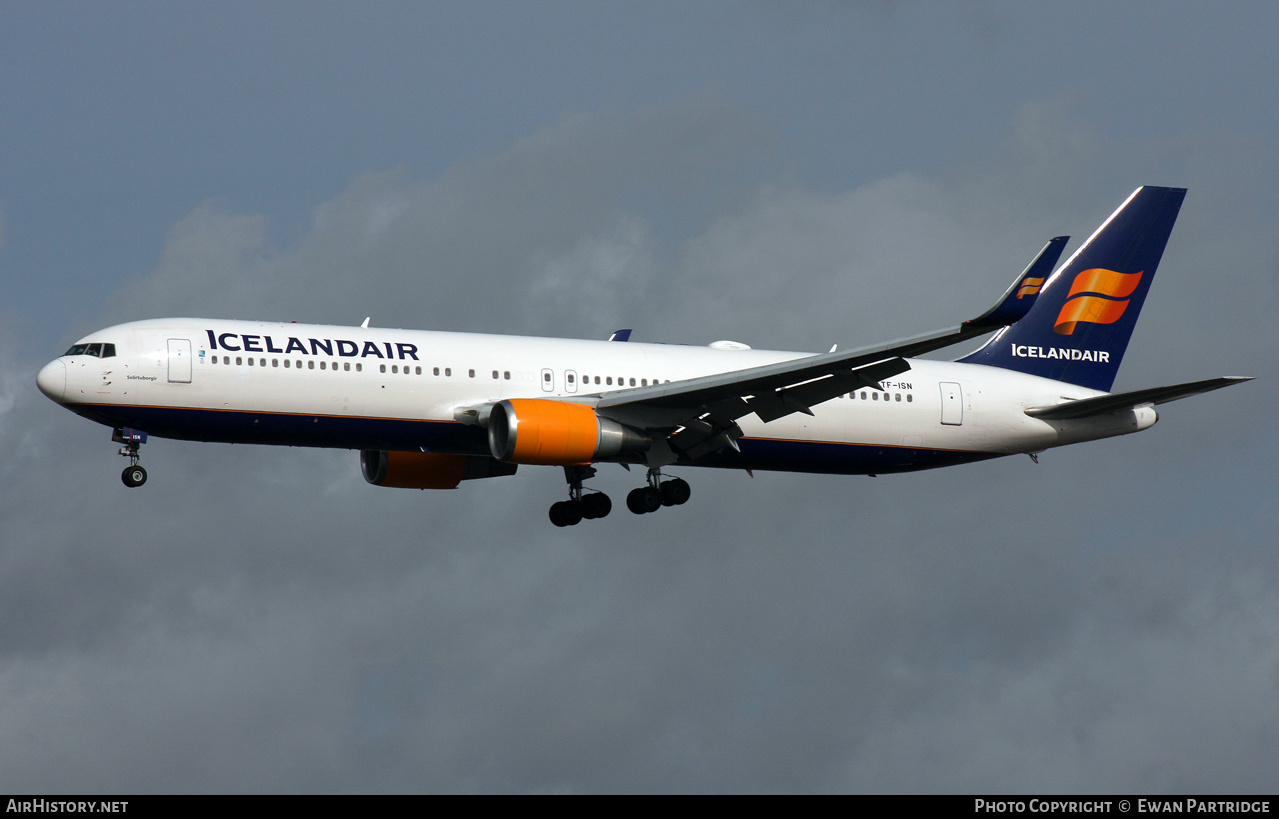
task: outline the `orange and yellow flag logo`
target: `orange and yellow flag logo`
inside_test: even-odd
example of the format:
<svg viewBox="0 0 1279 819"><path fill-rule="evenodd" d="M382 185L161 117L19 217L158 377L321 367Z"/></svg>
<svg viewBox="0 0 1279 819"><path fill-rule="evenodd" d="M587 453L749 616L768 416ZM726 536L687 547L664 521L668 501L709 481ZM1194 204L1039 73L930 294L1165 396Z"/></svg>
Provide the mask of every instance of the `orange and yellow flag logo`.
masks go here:
<svg viewBox="0 0 1279 819"><path fill-rule="evenodd" d="M1022 282L1016 296L1018 300L1025 296L1034 295L1038 293L1045 279L1042 277L1027 277Z"/></svg>
<svg viewBox="0 0 1279 819"><path fill-rule="evenodd" d="M1111 270L1096 268L1082 271L1075 277L1067 298L1054 324L1054 329L1058 334L1071 335L1078 323L1109 324L1116 322L1124 313L1129 302L1128 297L1136 290L1144 271L1126 274Z"/></svg>

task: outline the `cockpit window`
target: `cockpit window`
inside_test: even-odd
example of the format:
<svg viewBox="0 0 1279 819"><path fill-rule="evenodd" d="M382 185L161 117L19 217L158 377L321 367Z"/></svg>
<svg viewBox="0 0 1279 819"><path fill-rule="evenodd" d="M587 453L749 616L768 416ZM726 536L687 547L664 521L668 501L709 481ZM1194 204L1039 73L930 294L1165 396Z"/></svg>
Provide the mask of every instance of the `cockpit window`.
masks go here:
<svg viewBox="0 0 1279 819"><path fill-rule="evenodd" d="M89 343L87 344L75 344L64 353L65 356L71 356L86 355L104 358L114 357L116 354L116 349L114 343Z"/></svg>

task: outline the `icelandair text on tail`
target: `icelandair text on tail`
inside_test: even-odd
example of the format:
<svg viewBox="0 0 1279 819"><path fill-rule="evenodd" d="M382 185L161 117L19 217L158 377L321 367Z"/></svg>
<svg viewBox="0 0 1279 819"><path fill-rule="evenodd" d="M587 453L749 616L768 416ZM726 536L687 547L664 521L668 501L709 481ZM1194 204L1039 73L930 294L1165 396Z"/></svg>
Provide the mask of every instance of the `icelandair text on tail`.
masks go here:
<svg viewBox="0 0 1279 819"><path fill-rule="evenodd" d="M976 798L973 812L980 813L1130 813L1270 813L1270 801L1226 800L1200 800L1192 798L1164 800L1145 799L1109 801L1065 800L988 800Z"/></svg>
<svg viewBox="0 0 1279 819"><path fill-rule="evenodd" d="M128 806L128 801L72 801L39 799L25 800L8 799L6 812L11 813L126 813Z"/></svg>
<svg viewBox="0 0 1279 819"><path fill-rule="evenodd" d="M1080 361L1092 361L1104 363L1108 363L1110 359L1110 352L1102 350L1086 350L1070 348L1046 348L1039 346L1018 345L1014 344L1009 347L1013 357L1057 359Z"/></svg>

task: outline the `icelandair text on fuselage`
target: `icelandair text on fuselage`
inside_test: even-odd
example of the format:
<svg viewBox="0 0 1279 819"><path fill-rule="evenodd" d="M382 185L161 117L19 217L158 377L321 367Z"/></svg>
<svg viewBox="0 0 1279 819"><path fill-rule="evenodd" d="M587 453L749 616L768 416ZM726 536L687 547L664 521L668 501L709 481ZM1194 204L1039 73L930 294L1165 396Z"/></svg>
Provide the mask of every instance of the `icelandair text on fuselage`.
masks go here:
<svg viewBox="0 0 1279 819"><path fill-rule="evenodd" d="M289 336L282 347L277 347L271 335L262 335L227 333L216 334L214 330L206 330L211 348L237 352L244 352L338 356L343 357L374 357L382 359L418 360L416 345L408 343L395 343L393 351L391 342L364 341L362 345L356 341L308 338L304 340Z"/></svg>
<svg viewBox="0 0 1279 819"><path fill-rule="evenodd" d="M126 813L129 801L72 801L39 799L23 800L9 799L6 808L7 813Z"/></svg>
<svg viewBox="0 0 1279 819"><path fill-rule="evenodd" d="M1013 344L1010 351L1014 357L1057 359L1077 361L1094 361L1104 363L1109 363L1109 352L1102 350L1085 350L1066 348L1045 348L1038 346L1019 345Z"/></svg>
<svg viewBox="0 0 1279 819"><path fill-rule="evenodd" d="M1199 800L1192 798L1169 800L1154 800L1141 798L1134 800L1105 801L1032 799L1027 801L987 800L977 798L975 802L974 813L1110 813L1114 807L1120 813L1195 813L1270 813L1270 801L1222 800Z"/></svg>

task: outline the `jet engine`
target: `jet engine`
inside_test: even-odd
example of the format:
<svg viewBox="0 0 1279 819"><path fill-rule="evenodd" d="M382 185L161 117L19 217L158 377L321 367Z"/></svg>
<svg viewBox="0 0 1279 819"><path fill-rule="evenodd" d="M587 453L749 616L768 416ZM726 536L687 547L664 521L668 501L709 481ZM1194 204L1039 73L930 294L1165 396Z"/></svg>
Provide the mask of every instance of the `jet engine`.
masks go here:
<svg viewBox="0 0 1279 819"><path fill-rule="evenodd" d="M463 480L513 475L518 467L484 456L476 456L395 451L363 450L361 454L361 466L364 477L371 484L388 487L424 489L454 489Z"/></svg>
<svg viewBox="0 0 1279 819"><path fill-rule="evenodd" d="M642 451L648 448L650 440L639 432L611 420L599 417L593 408L579 404L543 399L506 399L493 406L488 419L488 434L491 455L500 461L517 464L562 465L584 464L625 453Z"/></svg>

